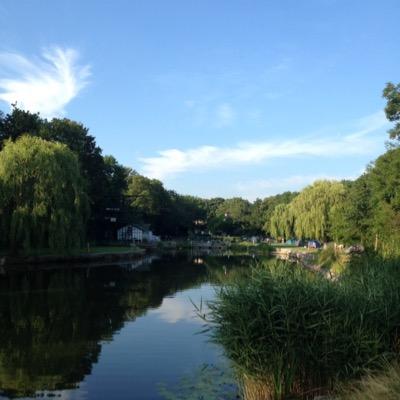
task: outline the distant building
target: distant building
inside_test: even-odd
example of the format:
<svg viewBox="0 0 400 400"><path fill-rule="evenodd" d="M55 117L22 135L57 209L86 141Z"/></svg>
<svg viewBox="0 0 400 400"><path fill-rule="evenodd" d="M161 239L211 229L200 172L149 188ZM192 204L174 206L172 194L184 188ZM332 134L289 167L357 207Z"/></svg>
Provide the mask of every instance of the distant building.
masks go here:
<svg viewBox="0 0 400 400"><path fill-rule="evenodd" d="M121 228L117 230L117 238L119 241L132 242L137 243L148 242L152 243L160 241L160 237L153 234L153 232L144 226L134 224L130 224Z"/></svg>
<svg viewBox="0 0 400 400"><path fill-rule="evenodd" d="M142 228L136 225L131 224L118 229L117 233L117 237L118 241L142 242L143 240L143 232Z"/></svg>
<svg viewBox="0 0 400 400"><path fill-rule="evenodd" d="M143 235L142 233L143 238L143 241L146 241L151 243L158 242L160 241L160 237L156 235L155 236L151 230L143 230Z"/></svg>

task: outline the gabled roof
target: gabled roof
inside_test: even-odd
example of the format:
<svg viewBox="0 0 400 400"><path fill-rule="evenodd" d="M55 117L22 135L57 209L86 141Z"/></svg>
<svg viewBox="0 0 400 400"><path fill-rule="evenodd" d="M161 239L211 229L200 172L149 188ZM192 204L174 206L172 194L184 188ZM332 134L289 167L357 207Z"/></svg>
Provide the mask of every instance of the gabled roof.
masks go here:
<svg viewBox="0 0 400 400"><path fill-rule="evenodd" d="M142 224L132 223L127 225L126 225L120 228L121 229L129 227L133 227L142 231L143 232L148 232L150 227L150 225L146 224Z"/></svg>

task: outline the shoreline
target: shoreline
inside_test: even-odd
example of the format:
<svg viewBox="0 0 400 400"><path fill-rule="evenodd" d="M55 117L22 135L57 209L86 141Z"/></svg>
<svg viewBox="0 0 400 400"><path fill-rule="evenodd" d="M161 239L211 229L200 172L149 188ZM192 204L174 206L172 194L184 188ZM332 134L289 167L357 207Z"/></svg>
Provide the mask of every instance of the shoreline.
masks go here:
<svg viewBox="0 0 400 400"><path fill-rule="evenodd" d="M0 257L0 267L6 268L12 266L36 265L60 263L88 263L100 261L115 261L135 259L146 254L147 249L134 249L134 250L123 252L117 252L89 253L58 255L39 255L17 256L12 256L6 255Z"/></svg>

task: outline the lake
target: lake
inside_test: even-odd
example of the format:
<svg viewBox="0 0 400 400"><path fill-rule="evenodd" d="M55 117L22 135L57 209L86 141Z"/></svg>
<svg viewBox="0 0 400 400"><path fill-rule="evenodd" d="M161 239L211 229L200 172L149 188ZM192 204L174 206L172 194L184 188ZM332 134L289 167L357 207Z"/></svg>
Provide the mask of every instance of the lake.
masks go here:
<svg viewBox="0 0 400 400"><path fill-rule="evenodd" d="M201 333L205 325L197 315L194 307L214 298L215 292L224 280L247 271L253 261L252 257L197 256L182 254L173 256L149 256L125 264L107 265L87 265L80 267L62 268L54 266L26 271L3 271L0 277L0 399L50 397L65 399L191 399L236 398L237 390L229 365L220 348L210 342L206 333Z"/></svg>

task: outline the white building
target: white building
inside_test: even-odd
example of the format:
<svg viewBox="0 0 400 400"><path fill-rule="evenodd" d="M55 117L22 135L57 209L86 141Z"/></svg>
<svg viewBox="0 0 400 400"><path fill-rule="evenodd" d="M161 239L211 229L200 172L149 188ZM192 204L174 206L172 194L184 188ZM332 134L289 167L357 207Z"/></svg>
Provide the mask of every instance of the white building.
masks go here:
<svg viewBox="0 0 400 400"><path fill-rule="evenodd" d="M119 241L123 241L142 242L143 240L143 230L141 227L134 225L129 225L118 229L117 234L117 238Z"/></svg>
<svg viewBox="0 0 400 400"><path fill-rule="evenodd" d="M159 242L161 237L154 235L152 231L144 227L137 225L132 224L121 228L117 232L117 239L121 241L131 241L137 243L147 242L152 243Z"/></svg>
<svg viewBox="0 0 400 400"><path fill-rule="evenodd" d="M151 243L155 242L159 242L160 241L160 237L153 234L154 233L150 230L146 230L144 231L143 232L143 240Z"/></svg>

